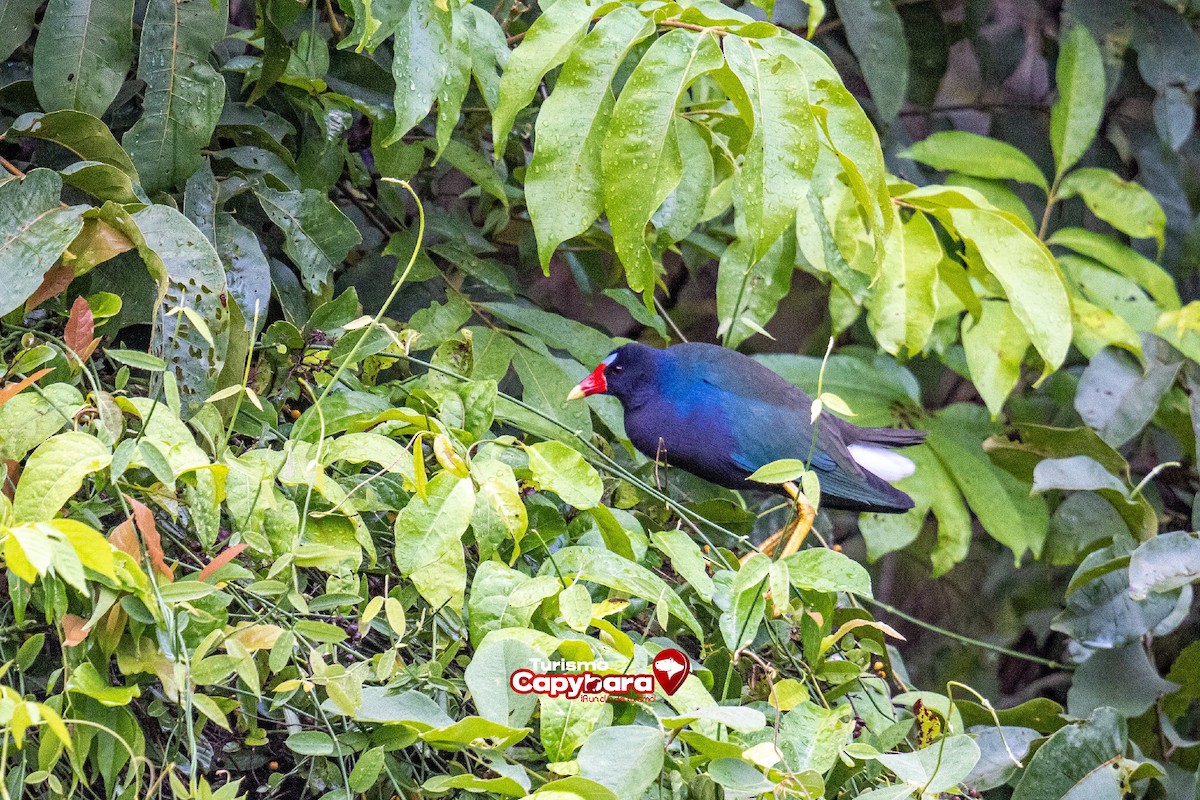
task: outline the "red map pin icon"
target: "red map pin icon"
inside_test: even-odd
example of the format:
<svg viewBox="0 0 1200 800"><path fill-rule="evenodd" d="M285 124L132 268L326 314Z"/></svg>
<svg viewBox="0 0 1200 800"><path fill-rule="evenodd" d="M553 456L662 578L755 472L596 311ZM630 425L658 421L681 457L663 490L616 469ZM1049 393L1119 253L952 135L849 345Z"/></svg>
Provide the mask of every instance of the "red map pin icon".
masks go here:
<svg viewBox="0 0 1200 800"><path fill-rule="evenodd" d="M676 693L690 673L690 661L686 654L677 649L670 648L660 651L652 662L652 667L655 678L668 696Z"/></svg>

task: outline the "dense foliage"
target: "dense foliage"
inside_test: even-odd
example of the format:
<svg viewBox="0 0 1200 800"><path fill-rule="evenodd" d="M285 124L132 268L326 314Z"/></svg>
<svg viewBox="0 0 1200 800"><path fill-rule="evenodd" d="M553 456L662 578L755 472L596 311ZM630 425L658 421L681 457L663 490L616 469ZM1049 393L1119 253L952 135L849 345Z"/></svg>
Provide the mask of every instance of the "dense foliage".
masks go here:
<svg viewBox="0 0 1200 800"><path fill-rule="evenodd" d="M0 12L0 354L0 456L6 469L0 512L0 796L208 798L493 795L595 800L693 796L1099 798L1200 796L1200 644L1193 584L1200 579L1196 462L1200 425L1200 309L1193 272L1200 41L1187 3L872 0L630 3L583 0L466 4L461 0L3 0ZM566 403L566 392L620 341L674 342L688 336L744 349L818 398L811 412L929 431L903 487L917 507L900 516L823 513L801 552L773 559L751 548L792 514L776 497L731 493L647 461L630 447L613 397ZM689 654L693 671L676 694L642 702L586 702L513 693L508 675L533 663L574 660L637 674L669 646Z"/></svg>

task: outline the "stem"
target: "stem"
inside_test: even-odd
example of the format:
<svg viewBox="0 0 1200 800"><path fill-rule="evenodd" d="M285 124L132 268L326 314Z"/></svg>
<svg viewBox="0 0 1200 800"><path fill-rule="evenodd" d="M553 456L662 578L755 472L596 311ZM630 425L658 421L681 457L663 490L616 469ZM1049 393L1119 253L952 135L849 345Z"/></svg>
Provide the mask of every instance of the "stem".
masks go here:
<svg viewBox="0 0 1200 800"><path fill-rule="evenodd" d="M1039 664L1053 669L1070 671L1075 670L1074 666L1017 651L969 637L932 624L924 621L888 604L866 596L858 596L861 600L927 630L947 637L964 644L1033 663Z"/></svg>

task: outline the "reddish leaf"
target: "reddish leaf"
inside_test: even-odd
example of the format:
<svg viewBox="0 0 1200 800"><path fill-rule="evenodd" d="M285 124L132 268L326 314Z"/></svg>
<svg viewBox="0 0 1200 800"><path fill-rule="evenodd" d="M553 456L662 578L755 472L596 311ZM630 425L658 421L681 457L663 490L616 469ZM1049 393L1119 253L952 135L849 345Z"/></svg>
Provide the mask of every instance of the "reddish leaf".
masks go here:
<svg viewBox="0 0 1200 800"><path fill-rule="evenodd" d="M42 377L51 372L52 368L44 368L25 378L17 382L6 385L0 389L0 406Z"/></svg>
<svg viewBox="0 0 1200 800"><path fill-rule="evenodd" d="M133 508L133 517L139 531L154 570L168 581L174 581L173 571L166 563L161 540L153 514L146 505L126 494L127 499Z"/></svg>
<svg viewBox="0 0 1200 800"><path fill-rule="evenodd" d="M58 295L65 291L75 276L74 267L61 264L52 268L45 273L42 283L27 300L25 306L25 312L32 311L45 301Z"/></svg>
<svg viewBox="0 0 1200 800"><path fill-rule="evenodd" d="M132 519L126 519L113 529L108 538L110 544L129 555L140 563L142 554Z"/></svg>
<svg viewBox="0 0 1200 800"><path fill-rule="evenodd" d="M229 547L217 556L206 566L201 570L197 577L198 580L204 581L223 566L231 561L247 547L246 543L242 543Z"/></svg>
<svg viewBox="0 0 1200 800"><path fill-rule="evenodd" d="M64 632L64 636L62 642L63 646L72 647L77 645L85 640L90 632L90 628L86 627L87 620L80 616L68 613L62 617L62 624Z"/></svg>
<svg viewBox="0 0 1200 800"><path fill-rule="evenodd" d="M3 485L2 489L3 495L11 501L15 495L15 488L20 476L20 463L14 460L4 459L0 464L3 468Z"/></svg>
<svg viewBox="0 0 1200 800"><path fill-rule="evenodd" d="M85 298L81 296L76 298L72 306L64 334L64 341L71 350L82 360L87 359L83 352L88 348L94 337L94 320L90 307Z"/></svg>

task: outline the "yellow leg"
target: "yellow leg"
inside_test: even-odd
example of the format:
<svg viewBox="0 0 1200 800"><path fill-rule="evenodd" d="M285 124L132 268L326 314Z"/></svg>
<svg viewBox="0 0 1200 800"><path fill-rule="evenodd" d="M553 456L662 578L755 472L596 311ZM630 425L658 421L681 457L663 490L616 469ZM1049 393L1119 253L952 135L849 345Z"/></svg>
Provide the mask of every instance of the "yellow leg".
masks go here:
<svg viewBox="0 0 1200 800"><path fill-rule="evenodd" d="M793 554L798 551L811 529L815 519L816 511L792 481L782 485L796 503L796 513L783 528L775 532L756 547L757 551L767 555L773 555L781 541L785 541L783 549L780 554L781 557ZM748 559L750 554L742 557L742 562Z"/></svg>

